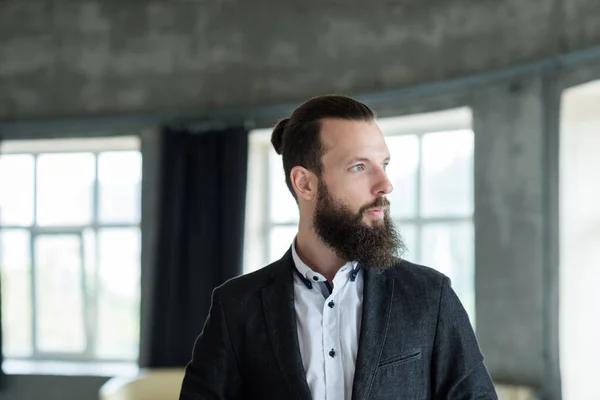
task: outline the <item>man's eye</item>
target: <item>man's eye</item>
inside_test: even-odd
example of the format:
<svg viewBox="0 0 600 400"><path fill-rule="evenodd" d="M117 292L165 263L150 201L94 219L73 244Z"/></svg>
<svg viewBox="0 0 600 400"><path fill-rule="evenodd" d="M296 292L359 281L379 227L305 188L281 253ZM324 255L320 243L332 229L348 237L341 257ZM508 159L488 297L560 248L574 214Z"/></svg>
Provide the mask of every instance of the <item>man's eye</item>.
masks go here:
<svg viewBox="0 0 600 400"><path fill-rule="evenodd" d="M384 163L383 165L383 169L386 170L387 170L387 168L389 164L390 163Z"/></svg>
<svg viewBox="0 0 600 400"><path fill-rule="evenodd" d="M359 172L364 170L364 166L363 164L359 164L357 165L356 165L352 167L351 166L351 170L356 171L354 172Z"/></svg>

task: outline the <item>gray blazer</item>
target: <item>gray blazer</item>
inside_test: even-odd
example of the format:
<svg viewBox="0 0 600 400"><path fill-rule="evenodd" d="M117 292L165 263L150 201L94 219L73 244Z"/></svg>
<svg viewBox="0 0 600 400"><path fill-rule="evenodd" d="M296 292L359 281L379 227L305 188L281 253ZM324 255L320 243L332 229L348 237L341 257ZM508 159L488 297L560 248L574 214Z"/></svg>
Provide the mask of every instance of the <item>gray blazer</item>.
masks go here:
<svg viewBox="0 0 600 400"><path fill-rule="evenodd" d="M449 279L435 270L403 261L389 270L364 270L363 313L352 396L352 400L417 399L498 399L465 310L450 285ZM179 400L230 400L237 399L310 400L311 396L305 377L298 341L293 292L293 260L289 250L282 259L256 272L232 279L214 290L211 308L203 330L195 343L192 359L186 369Z"/></svg>

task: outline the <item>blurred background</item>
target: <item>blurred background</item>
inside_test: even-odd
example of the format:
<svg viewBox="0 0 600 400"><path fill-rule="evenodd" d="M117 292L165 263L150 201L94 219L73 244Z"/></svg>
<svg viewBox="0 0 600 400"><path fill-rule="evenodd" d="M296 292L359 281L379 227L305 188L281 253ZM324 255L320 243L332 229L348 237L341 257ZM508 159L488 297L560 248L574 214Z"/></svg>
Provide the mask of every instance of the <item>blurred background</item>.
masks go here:
<svg viewBox="0 0 600 400"><path fill-rule="evenodd" d="M404 258L431 266L450 276L475 328L490 373L499 387L515 388L502 395L505 399L599 400L600 344L600 206L600 3L596 0L433 0L425 2L339 1L129 1L0 1L0 221L1 351L0 399L107 399L126 383L156 371L176 371L175 378L160 387L176 386L209 310L211 289L233 276L253 271L281 257L292 242L298 218L297 208L285 185L281 161L269 145L270 127L309 97L332 93L350 95L376 109L392 155L389 173L395 189L391 197L393 215L409 248Z"/></svg>

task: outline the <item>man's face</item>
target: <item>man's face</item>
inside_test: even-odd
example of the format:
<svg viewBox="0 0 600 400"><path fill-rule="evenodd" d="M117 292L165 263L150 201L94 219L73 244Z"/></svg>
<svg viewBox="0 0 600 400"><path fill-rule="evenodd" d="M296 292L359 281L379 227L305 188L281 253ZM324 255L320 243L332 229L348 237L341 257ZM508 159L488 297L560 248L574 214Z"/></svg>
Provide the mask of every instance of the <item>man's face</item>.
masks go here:
<svg viewBox="0 0 600 400"><path fill-rule="evenodd" d="M318 191L313 219L313 225L318 236L342 258L359 262L366 267L385 267L393 265L397 260L396 256L403 250L403 242L394 227L389 214L389 202L385 196L393 190L385 172L389 159L389 153L383 135L375 123L329 119L323 121L321 139L326 149L322 159L322 173L319 180Z"/></svg>

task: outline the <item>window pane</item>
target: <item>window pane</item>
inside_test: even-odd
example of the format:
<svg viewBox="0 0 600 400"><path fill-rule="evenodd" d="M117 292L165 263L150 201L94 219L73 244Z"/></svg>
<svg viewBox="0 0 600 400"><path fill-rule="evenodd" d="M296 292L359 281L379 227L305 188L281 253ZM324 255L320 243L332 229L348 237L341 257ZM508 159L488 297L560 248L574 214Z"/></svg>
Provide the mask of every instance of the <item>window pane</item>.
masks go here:
<svg viewBox="0 0 600 400"><path fill-rule="evenodd" d="M391 213L393 217L416 217L416 207L417 189L416 185L417 175L417 168L419 160L418 139L415 135L407 135L405 136L398 136L386 137L386 140L390 154L391 160L387 170L388 176L394 188L393 192L389 196L391 204Z"/></svg>
<svg viewBox="0 0 600 400"><path fill-rule="evenodd" d="M74 154L48 154L40 155L38 159L38 186L37 221L39 225L81 225L89 223L92 218L93 185L95 172L94 155L87 153L78 153Z"/></svg>
<svg viewBox="0 0 600 400"><path fill-rule="evenodd" d="M0 230L0 263L2 286L2 311L3 349L4 355L8 357L25 356L31 355L32 351L31 295L30 242L29 232L24 230Z"/></svg>
<svg viewBox="0 0 600 400"><path fill-rule="evenodd" d="M140 268L140 231L136 228L125 228L121 229L104 229L99 231L98 312L98 331L97 356L103 358L128 359L135 359L138 354L139 322Z"/></svg>
<svg viewBox="0 0 600 400"><path fill-rule="evenodd" d="M82 276L81 237L77 235L41 235L36 237L35 246L35 267L37 335L37 344L40 350L46 352L81 352L85 350L86 344L84 314L84 297Z"/></svg>
<svg viewBox="0 0 600 400"><path fill-rule="evenodd" d="M423 140L422 183L422 216L459 215L471 215L473 211L473 156L474 144L472 131L454 131L452 132L433 133L424 136Z"/></svg>
<svg viewBox="0 0 600 400"><path fill-rule="evenodd" d="M276 223L287 222L294 222L299 220L299 213L297 205L285 182L285 175L283 170L281 157L277 155L274 151L269 151L269 177L270 199L270 217L271 221Z"/></svg>
<svg viewBox="0 0 600 400"><path fill-rule="evenodd" d="M417 262L418 258L418 242L416 226L413 224L406 224L401 221L395 221L397 227L406 247L406 251L400 257L409 261Z"/></svg>
<svg viewBox="0 0 600 400"><path fill-rule="evenodd" d="M100 196L99 205L99 218L102 223L136 223L140 222L141 198L141 179L142 159L139 151L123 151L121 152L106 152L99 155L98 166L99 192Z"/></svg>
<svg viewBox="0 0 600 400"><path fill-rule="evenodd" d="M290 247L298 231L297 226L283 226L281 227L272 227L270 234L270 243L269 260L267 260L267 264L273 262L281 258L287 251Z"/></svg>
<svg viewBox="0 0 600 400"><path fill-rule="evenodd" d="M422 229L422 238L421 259L424 264L438 270L448 276L452 281L452 286L458 295L471 318L474 322L475 308L474 256L474 242L473 227L471 222L461 222L463 223L433 224L425 224Z"/></svg>
<svg viewBox="0 0 600 400"><path fill-rule="evenodd" d="M0 156L0 225L8 226L9 225L28 226L33 224L34 198L34 157L26 154L24 155L4 155Z"/></svg>

